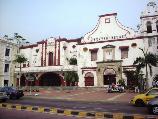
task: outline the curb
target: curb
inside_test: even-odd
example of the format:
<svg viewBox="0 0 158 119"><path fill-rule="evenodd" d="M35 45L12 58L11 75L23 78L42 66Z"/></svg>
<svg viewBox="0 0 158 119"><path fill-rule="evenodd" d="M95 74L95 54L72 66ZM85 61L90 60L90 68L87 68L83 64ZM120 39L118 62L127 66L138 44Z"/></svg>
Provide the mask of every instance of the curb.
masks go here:
<svg viewBox="0 0 158 119"><path fill-rule="evenodd" d="M132 114L117 113L103 112L97 112L87 111L77 110L63 109L52 107L33 106L29 105L14 104L8 103L1 103L0 106L0 108L12 109L19 110L29 111L45 113L54 114L59 114L67 116L73 116L82 117L101 119L107 118L118 119L158 119L158 116L152 115L148 115Z"/></svg>

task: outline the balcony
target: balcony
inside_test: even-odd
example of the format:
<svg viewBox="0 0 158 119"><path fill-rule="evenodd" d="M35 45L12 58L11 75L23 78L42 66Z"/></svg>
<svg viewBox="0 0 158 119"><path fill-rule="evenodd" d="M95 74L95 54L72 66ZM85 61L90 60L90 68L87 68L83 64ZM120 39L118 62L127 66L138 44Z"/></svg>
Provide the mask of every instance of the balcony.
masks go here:
<svg viewBox="0 0 158 119"><path fill-rule="evenodd" d="M63 66L53 66L39 67L28 67L22 68L22 73L33 72L53 72L68 71L77 71L77 66L75 65L67 65ZM17 68L15 69L15 73L17 73L21 70L18 68Z"/></svg>

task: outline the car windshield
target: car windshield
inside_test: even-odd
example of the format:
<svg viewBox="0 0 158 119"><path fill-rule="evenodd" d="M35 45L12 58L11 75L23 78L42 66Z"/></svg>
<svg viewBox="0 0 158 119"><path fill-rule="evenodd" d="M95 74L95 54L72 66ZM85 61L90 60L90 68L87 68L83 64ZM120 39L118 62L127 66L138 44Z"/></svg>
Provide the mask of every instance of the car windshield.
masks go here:
<svg viewBox="0 0 158 119"><path fill-rule="evenodd" d="M158 89L153 89L151 90L146 94L151 95L158 95Z"/></svg>
<svg viewBox="0 0 158 119"><path fill-rule="evenodd" d="M2 87L0 90L1 91L15 91L16 89L17 88L9 87Z"/></svg>

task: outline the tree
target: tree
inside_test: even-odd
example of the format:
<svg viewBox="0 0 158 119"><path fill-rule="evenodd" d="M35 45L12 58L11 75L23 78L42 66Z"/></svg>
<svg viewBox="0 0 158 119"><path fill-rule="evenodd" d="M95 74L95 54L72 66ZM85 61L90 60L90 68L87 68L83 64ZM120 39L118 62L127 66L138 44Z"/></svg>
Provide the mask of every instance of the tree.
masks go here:
<svg viewBox="0 0 158 119"><path fill-rule="evenodd" d="M157 60L158 62L157 56L147 51L145 52L143 49L139 48L143 53L143 57L140 57L136 58L136 59L133 64L137 66L136 67L138 71L142 69L143 68L145 68L145 79L146 87L144 88L149 88L148 79L148 67L149 69L150 75L152 75L152 66L154 66L154 68L157 64Z"/></svg>
<svg viewBox="0 0 158 119"><path fill-rule="evenodd" d="M27 60L27 58L23 55L17 54L14 61L15 63L19 63L20 67L19 78L19 86L20 88L20 83L21 73L21 68L22 70L21 66L23 62L24 64Z"/></svg>
<svg viewBox="0 0 158 119"><path fill-rule="evenodd" d="M134 89L137 85L140 90L140 92L143 92L144 90L143 86L144 88L144 80L142 72L136 68L136 70L128 70L124 71L125 74L128 80L128 88L130 89Z"/></svg>
<svg viewBox="0 0 158 119"><path fill-rule="evenodd" d="M69 63L71 65L77 65L77 59L75 58L70 58Z"/></svg>
<svg viewBox="0 0 158 119"><path fill-rule="evenodd" d="M70 86L71 84L72 83L78 82L79 78L77 73L74 71L68 71L64 73L64 80L66 80L66 82L70 82Z"/></svg>

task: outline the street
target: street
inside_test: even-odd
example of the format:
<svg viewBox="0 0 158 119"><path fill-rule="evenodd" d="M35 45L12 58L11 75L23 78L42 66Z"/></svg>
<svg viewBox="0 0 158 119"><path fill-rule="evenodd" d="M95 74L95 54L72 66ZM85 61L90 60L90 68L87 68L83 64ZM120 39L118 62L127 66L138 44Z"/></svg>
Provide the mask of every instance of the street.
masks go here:
<svg viewBox="0 0 158 119"><path fill-rule="evenodd" d="M30 105L35 106L52 107L64 109L80 110L89 111L93 111L110 112L120 113L135 114L139 114L148 115L148 113L146 107L137 107L133 106L130 104L126 102L97 102L79 101L67 101L63 100L49 99L33 99L26 97L24 97L19 100L8 100L7 103L17 104Z"/></svg>

